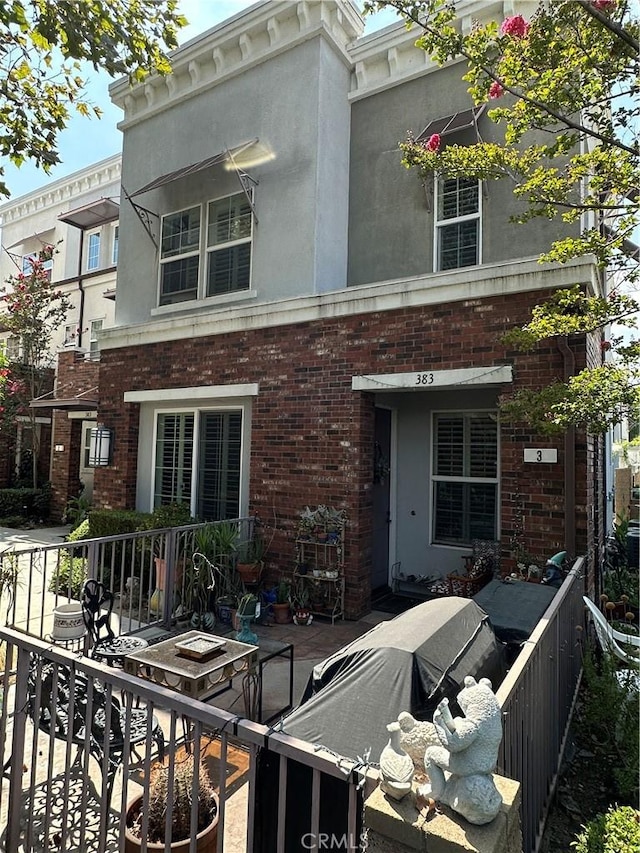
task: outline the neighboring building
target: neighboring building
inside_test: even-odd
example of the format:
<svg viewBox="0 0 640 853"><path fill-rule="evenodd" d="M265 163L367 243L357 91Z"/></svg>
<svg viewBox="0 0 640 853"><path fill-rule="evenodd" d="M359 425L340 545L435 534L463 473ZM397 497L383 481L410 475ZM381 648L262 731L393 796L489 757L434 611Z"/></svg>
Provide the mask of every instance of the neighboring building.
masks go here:
<svg viewBox="0 0 640 853"><path fill-rule="evenodd" d="M52 341L51 364L55 369L54 391L37 401L38 421L49 437L53 417L53 439L41 442L41 453L46 453L44 468L51 476L54 514L61 515L69 497L77 496L82 485L90 498L93 487L93 469L87 465L90 431L96 424L100 346L100 331L113 324L116 273L119 239L120 155L116 155L0 206L3 250L0 257L0 276L2 281L26 268L30 257L48 243L57 248L51 266L52 279L72 303L72 309ZM23 419L18 429L16 450L7 457L2 485L11 484L20 461L20 449L26 442L21 438L27 423ZM0 339L12 361L19 365L22 355L19 341L0 331Z"/></svg>
<svg viewBox="0 0 640 853"><path fill-rule="evenodd" d="M439 129L446 142L494 137L497 127L469 102L461 64L437 69L401 23L362 39L363 19L348 1L278 2L255 5L175 51L172 75L129 88L127 80L111 85L112 100L124 109L120 257L115 322L101 337L99 420L112 431L111 464L96 471L94 497L101 505L145 509L170 501L189 501L193 514L209 519L255 514L277 530L270 549L272 574L294 568L294 527L305 505L327 504L345 509L348 517L345 558L346 614L354 617L369 609L371 589L390 583L394 564L406 575L442 575L459 568L474 539L501 539L504 566L515 564L516 544L541 562L557 550L590 554L590 582L603 519L602 469L598 443L579 435L553 440L500 422L497 400L503 392L551 382L601 355L598 339L569 347L551 342L526 355L504 348L500 334L527 319L531 307L557 288L579 283L591 291L600 290L597 269L587 259L560 267L539 265L537 258L559 231L545 220L519 226L509 222L516 204L507 183L445 180L423 188L415 175L401 167L398 143L407 132ZM501 17L503 3L468 3L469 16Z"/></svg>

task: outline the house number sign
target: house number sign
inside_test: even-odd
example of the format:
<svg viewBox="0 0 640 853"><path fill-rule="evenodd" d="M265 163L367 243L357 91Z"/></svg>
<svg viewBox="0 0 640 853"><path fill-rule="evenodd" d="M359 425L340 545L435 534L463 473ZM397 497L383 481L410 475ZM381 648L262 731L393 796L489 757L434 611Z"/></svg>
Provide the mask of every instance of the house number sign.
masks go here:
<svg viewBox="0 0 640 853"><path fill-rule="evenodd" d="M543 448L524 448L524 462L543 463L557 463L557 449Z"/></svg>

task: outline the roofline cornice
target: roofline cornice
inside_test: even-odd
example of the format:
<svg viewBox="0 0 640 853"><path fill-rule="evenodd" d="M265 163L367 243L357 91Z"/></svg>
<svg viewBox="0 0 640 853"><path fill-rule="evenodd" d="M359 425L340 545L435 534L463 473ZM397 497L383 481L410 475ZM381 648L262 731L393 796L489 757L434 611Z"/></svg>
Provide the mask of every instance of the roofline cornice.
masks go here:
<svg viewBox="0 0 640 853"><path fill-rule="evenodd" d="M121 175L121 154L119 153L64 177L51 182L36 190L0 205L0 216L4 226L17 222L38 212L59 204L64 204L89 192L120 181Z"/></svg>
<svg viewBox="0 0 640 853"><path fill-rule="evenodd" d="M109 90L112 102L124 110L124 119L118 126L125 129L162 112L174 104L195 96L306 41L321 35L331 43L347 67L352 67L347 47L362 34L364 27L363 18L350 0L271 0L255 5L197 37L176 50L171 56L173 72L166 77L152 76L143 83L131 87L127 79L121 79L110 85Z"/></svg>

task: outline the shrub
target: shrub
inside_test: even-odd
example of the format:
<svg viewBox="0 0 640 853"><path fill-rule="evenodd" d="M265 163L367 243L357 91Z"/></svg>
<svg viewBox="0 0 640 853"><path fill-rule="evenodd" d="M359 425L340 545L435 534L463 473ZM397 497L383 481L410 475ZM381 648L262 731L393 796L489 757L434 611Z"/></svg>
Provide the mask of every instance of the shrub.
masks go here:
<svg viewBox="0 0 640 853"><path fill-rule="evenodd" d="M57 570L51 579L49 586L49 591L76 599L80 598L83 586L87 578L87 562L85 558L81 557L72 557L67 554L63 553L60 558Z"/></svg>
<svg viewBox="0 0 640 853"><path fill-rule="evenodd" d="M608 809L606 814L599 815L585 826L572 845L576 853L636 853L640 848L640 826L638 813L632 808L627 806Z"/></svg>
<svg viewBox="0 0 640 853"><path fill-rule="evenodd" d="M142 526L150 514L131 510L122 510L92 509L89 513L89 521L91 538L96 538L135 532L142 529L147 529Z"/></svg>
<svg viewBox="0 0 640 853"><path fill-rule="evenodd" d="M67 537L67 541L73 542L91 538L89 518L85 518Z"/></svg>
<svg viewBox="0 0 640 853"><path fill-rule="evenodd" d="M25 520L39 520L49 517L50 489L48 485L40 489L24 488L0 489L0 517L19 517Z"/></svg>
<svg viewBox="0 0 640 853"><path fill-rule="evenodd" d="M611 773L616 789L617 798L627 802L635 802L638 792L640 761L638 750L638 733L640 722L640 705L630 684L620 683L616 676L616 660L610 655L603 655L597 663L591 653L587 653L584 660L584 675L588 696L584 706L581 723L604 769Z"/></svg>

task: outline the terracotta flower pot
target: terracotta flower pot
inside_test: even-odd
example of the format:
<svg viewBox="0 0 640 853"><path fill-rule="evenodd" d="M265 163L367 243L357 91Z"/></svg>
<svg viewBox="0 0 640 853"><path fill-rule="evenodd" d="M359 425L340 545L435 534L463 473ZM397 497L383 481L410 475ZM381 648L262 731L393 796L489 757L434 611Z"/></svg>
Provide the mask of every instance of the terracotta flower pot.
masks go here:
<svg viewBox="0 0 640 853"><path fill-rule="evenodd" d="M274 620L277 624L286 624L291 622L291 615L290 608L288 603L276 603L272 604Z"/></svg>
<svg viewBox="0 0 640 853"><path fill-rule="evenodd" d="M127 809L125 824L125 853L140 853L142 845L141 839L136 836L131 832L130 827L133 822L134 816L140 809L143 797L140 795L132 800ZM217 847L218 823L218 808L212 822L196 836L196 850L200 853L216 853ZM170 843L169 849L174 853L189 853L190 847L190 839ZM147 841L147 851L165 851L165 844Z"/></svg>

